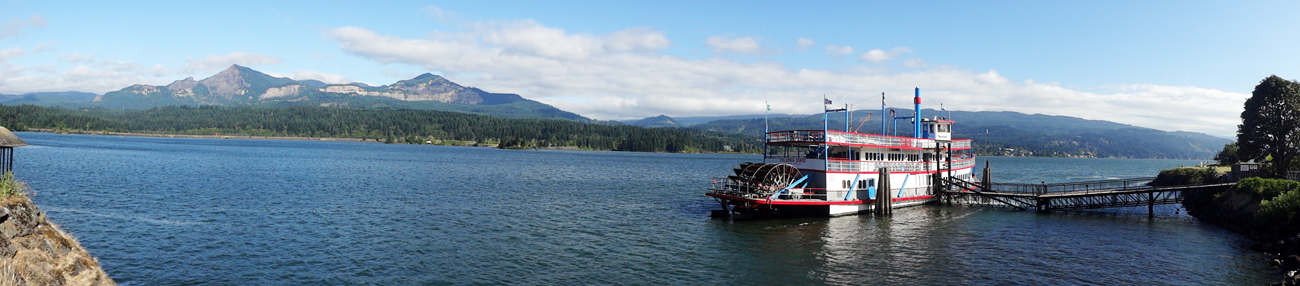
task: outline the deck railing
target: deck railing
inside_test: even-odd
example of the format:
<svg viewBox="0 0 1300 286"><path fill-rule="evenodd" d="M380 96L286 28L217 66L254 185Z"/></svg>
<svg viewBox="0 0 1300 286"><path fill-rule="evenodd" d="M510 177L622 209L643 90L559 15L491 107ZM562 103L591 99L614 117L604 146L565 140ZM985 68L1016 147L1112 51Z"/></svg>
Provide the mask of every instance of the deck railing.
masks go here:
<svg viewBox="0 0 1300 286"><path fill-rule="evenodd" d="M934 162L899 162L877 161L839 161L833 160L828 163L829 167L829 171L848 172L873 172L878 170L883 167L887 167L892 172L914 172L934 170ZM972 158L953 162L952 161L953 169L959 169L972 167L976 164L975 160Z"/></svg>
<svg viewBox="0 0 1300 286"><path fill-rule="evenodd" d="M906 148L916 148L933 149L937 144L935 140L929 139L890 136L855 133L847 133L840 131L834 131L824 132L820 130L789 130L768 133L768 143L795 142L824 142L884 146ZM953 149L960 149L971 148L971 139L961 139L951 141Z"/></svg>

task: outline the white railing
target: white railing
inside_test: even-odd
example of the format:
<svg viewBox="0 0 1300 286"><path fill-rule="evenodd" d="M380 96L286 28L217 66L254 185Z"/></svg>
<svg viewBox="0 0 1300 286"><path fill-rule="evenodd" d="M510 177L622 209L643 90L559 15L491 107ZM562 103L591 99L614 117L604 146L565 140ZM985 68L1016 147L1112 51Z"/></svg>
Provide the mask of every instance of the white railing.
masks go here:
<svg viewBox="0 0 1300 286"><path fill-rule="evenodd" d="M768 143L795 142L826 142L906 148L913 148L934 149L937 144L935 140L930 139L899 137L869 134L853 133L847 133L839 131L824 132L820 130L787 130L768 133ZM960 149L973 147L970 139L951 141L951 148Z"/></svg>
<svg viewBox="0 0 1300 286"><path fill-rule="evenodd" d="M933 170L935 162L898 162L876 161L831 161L828 163L829 171L846 172L874 172L883 167L889 168L890 172L912 172ZM972 167L976 164L976 160L970 159L951 162L953 170ZM940 164L939 169L944 169L944 164Z"/></svg>
<svg viewBox="0 0 1300 286"><path fill-rule="evenodd" d="M789 131L768 132L768 143L783 142L824 142L824 132L820 130L787 130Z"/></svg>
<svg viewBox="0 0 1300 286"><path fill-rule="evenodd" d="M868 161L829 161L829 171L848 172L874 172L883 167L887 167L892 172L905 172L926 171L926 162L890 162Z"/></svg>
<svg viewBox="0 0 1300 286"><path fill-rule="evenodd" d="M828 136L829 142L855 144L884 146L910 148L935 148L935 140L927 139L898 137L855 133L846 133L835 131L831 131Z"/></svg>
<svg viewBox="0 0 1300 286"><path fill-rule="evenodd" d="M952 144L950 148L952 149L956 149L971 148L972 146L972 141L969 139L962 139L960 140L955 140L951 141Z"/></svg>

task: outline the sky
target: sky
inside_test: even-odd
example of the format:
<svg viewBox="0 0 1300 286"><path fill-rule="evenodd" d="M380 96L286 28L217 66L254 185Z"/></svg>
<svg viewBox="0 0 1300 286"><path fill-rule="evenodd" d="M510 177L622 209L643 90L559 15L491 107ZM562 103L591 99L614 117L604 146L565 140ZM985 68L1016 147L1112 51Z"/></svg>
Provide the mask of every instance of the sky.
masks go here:
<svg viewBox="0 0 1300 286"><path fill-rule="evenodd" d="M860 109L879 109L882 92L891 107L909 108L914 89L919 87L925 108L973 111L1013 111L1106 120L1162 130L1199 132L1233 138L1244 102L1258 82L1272 74L1292 81L1300 76L1300 1L895 1L641 1L458 1L452 2L408 1L91 1L81 2L0 0L0 94L81 90L100 94L136 84L163 85L186 77L205 78L237 63L275 76L339 83L389 84L430 72L458 83L497 93L513 93L591 118L606 120L636 119L663 114L675 117L762 114L769 103L773 113L810 114L823 110L822 97Z"/></svg>

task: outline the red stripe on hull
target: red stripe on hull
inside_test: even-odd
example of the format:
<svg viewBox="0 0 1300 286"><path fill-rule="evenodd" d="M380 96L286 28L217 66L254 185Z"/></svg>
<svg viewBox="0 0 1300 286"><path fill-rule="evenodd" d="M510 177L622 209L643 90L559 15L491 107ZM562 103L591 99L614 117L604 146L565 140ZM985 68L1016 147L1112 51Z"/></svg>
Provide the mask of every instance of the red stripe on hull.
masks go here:
<svg viewBox="0 0 1300 286"><path fill-rule="evenodd" d="M711 193L707 193L706 196L716 197L720 198L745 201L761 204L776 205L842 205L861 204L874 203L875 200L838 201L790 201L776 200L772 201L757 199L751 199ZM890 200L896 202L902 201L921 200L933 198L933 196L915 196L917 197L894 198Z"/></svg>

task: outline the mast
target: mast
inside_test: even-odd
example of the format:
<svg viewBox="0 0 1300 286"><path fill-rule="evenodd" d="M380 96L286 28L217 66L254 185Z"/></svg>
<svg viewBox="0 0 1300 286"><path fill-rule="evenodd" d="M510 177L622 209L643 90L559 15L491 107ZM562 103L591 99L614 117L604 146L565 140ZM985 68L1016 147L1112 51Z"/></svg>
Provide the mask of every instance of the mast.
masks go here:
<svg viewBox="0 0 1300 286"><path fill-rule="evenodd" d="M823 134L823 143L821 141L822 157L824 164L824 171L829 171L829 152L828 148L827 141L829 141L828 133L828 115L829 111L827 105L831 104L831 101L824 96L824 103Z"/></svg>
<svg viewBox="0 0 1300 286"><path fill-rule="evenodd" d="M886 117L886 103L885 94L883 91L881 95L882 96L881 115L880 117L882 122L882 128L880 134L883 135L888 135L887 128L887 123L885 119Z"/></svg>

